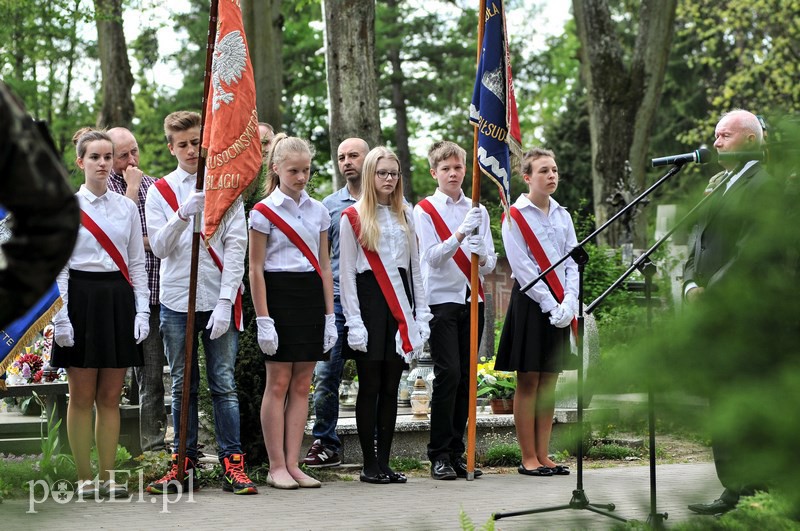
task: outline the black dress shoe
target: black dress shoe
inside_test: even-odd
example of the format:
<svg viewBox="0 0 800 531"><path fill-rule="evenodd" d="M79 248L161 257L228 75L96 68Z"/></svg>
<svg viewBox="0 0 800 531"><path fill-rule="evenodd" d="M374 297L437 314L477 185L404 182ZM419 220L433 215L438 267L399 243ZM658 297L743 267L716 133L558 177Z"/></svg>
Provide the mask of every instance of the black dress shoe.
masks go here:
<svg viewBox="0 0 800 531"><path fill-rule="evenodd" d="M392 472L388 474L388 476L391 484L392 483L406 483L407 481L407 477L402 473L396 472Z"/></svg>
<svg viewBox="0 0 800 531"><path fill-rule="evenodd" d="M378 473L374 475L368 475L362 470L359 477L360 481L373 484L390 484L390 477L387 475L382 473Z"/></svg>
<svg viewBox="0 0 800 531"><path fill-rule="evenodd" d="M551 469L545 466L541 466L534 469L528 469L524 467L521 463L518 467L518 473L523 475L534 476L548 477L554 475Z"/></svg>
<svg viewBox="0 0 800 531"><path fill-rule="evenodd" d="M722 500L723 499L717 499L712 502L707 504L696 503L688 505L688 508L692 511L698 514L709 515L717 515L726 513L734 509L735 505Z"/></svg>
<svg viewBox="0 0 800 531"><path fill-rule="evenodd" d="M431 466L431 475L433 479L440 480L454 480L458 477L456 473L449 461L442 459L436 459Z"/></svg>
<svg viewBox="0 0 800 531"><path fill-rule="evenodd" d="M460 457L452 460L452 467L455 471L458 478L467 478L467 465L465 457ZM475 468L473 472L475 478L482 476L483 472L479 469Z"/></svg>

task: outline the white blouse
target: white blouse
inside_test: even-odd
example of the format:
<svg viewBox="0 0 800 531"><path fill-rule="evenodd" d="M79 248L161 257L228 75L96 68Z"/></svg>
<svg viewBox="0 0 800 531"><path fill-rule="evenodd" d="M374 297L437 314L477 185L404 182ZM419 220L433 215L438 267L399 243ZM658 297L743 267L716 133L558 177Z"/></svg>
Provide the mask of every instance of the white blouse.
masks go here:
<svg viewBox="0 0 800 531"><path fill-rule="evenodd" d="M387 269L392 267L405 269L410 276L413 293L413 303L418 320L429 314L419 263L419 255L410 208L405 207L405 214L408 225L407 229L401 225L398 218L388 206L380 205L377 211L381 239L390 245L392 263L386 263L386 258L381 256ZM361 314L356 287L356 275L372 269L355 235L349 219L343 215L340 220L340 293L344 316L348 325L362 324Z"/></svg>
<svg viewBox="0 0 800 531"><path fill-rule="evenodd" d="M284 220L294 218L290 225L298 223L311 235L311 241L305 240L314 255L320 257L320 233L327 232L330 226L331 218L327 208L320 202L312 198L303 190L299 204L276 188L269 196L260 202L275 211ZM257 210L253 209L250 213L249 222L249 228L268 235L264 267L264 271L279 272L311 272L315 269L296 245L279 229Z"/></svg>
<svg viewBox="0 0 800 531"><path fill-rule="evenodd" d="M551 196L548 215L532 203L525 195L521 195L514 205L523 215L530 227L541 241L547 240L554 245L559 258L577 246L577 240L571 217L565 208L560 206ZM508 216L502 224L502 236L508 260L512 270L512 278L516 279L522 288L537 277L543 271L536 262L516 223L511 229ZM547 313L553 310L558 304L544 281L540 280L527 291L526 295L539 304L543 312ZM578 292L578 266L571 257L564 262L565 275L564 288L565 294L570 293L577 298Z"/></svg>
<svg viewBox="0 0 800 531"><path fill-rule="evenodd" d="M135 296L136 311L149 313L149 299L150 293L145 265L145 255L138 208L134 202L115 192L108 191L101 196L96 196L83 185L76 194L86 201L106 219L106 224L116 229L116 234L109 234L110 239L115 243L128 269ZM90 272L114 272L120 270L111 257L93 235L81 224L73 252L67 264L57 277L57 282L65 307L68 297L69 269Z"/></svg>

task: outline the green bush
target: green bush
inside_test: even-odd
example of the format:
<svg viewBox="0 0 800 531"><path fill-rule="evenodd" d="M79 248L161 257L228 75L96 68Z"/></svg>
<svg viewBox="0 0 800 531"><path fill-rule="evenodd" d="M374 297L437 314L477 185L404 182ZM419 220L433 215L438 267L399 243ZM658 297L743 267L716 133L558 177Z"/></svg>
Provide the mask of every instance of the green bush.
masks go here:
<svg viewBox="0 0 800 531"><path fill-rule="evenodd" d="M486 451L482 459L482 464L489 466L516 466L521 462L522 458L519 446L515 443L502 443L502 442L490 446Z"/></svg>

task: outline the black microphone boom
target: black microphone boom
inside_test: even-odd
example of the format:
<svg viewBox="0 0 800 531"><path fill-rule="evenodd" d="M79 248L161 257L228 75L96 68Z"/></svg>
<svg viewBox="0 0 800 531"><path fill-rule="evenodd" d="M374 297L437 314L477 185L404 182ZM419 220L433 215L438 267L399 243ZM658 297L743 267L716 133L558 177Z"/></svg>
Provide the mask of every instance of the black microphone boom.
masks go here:
<svg viewBox="0 0 800 531"><path fill-rule="evenodd" d="M703 164L711 161L713 157L711 151L706 148L700 148L692 152L678 155L655 158L651 160L652 167L656 167L668 165L684 164L690 162Z"/></svg>

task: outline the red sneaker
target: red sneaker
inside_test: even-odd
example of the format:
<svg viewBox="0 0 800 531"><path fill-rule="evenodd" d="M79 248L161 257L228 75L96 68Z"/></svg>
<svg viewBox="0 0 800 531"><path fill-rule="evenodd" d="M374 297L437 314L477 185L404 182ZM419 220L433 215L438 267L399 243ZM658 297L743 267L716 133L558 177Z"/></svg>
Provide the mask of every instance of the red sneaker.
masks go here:
<svg viewBox="0 0 800 531"><path fill-rule="evenodd" d="M232 492L235 494L257 494L258 492L255 483L251 481L244 471L244 454L232 454L222 459L225 472L222 482L222 487L224 491Z"/></svg>

